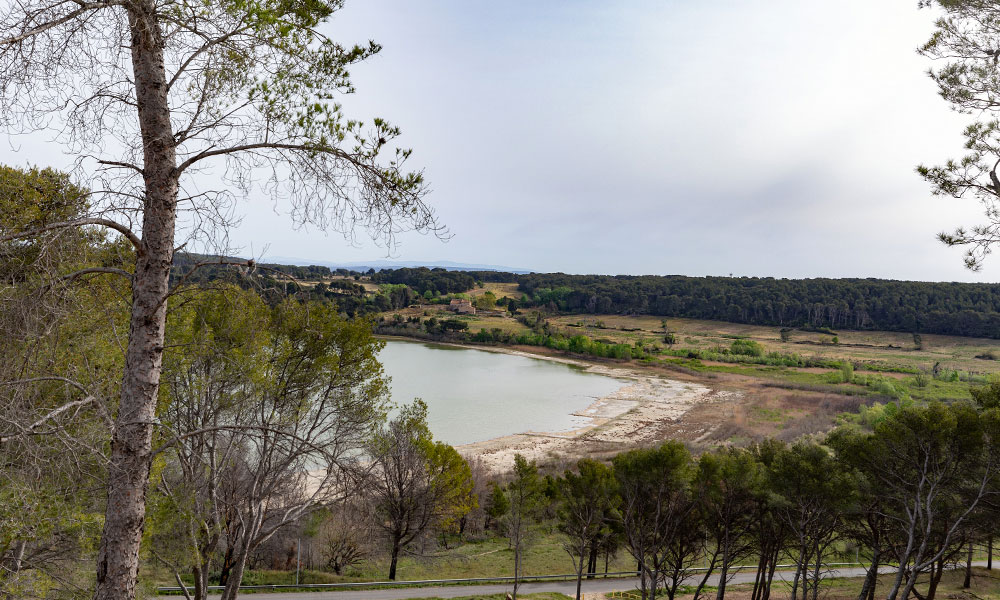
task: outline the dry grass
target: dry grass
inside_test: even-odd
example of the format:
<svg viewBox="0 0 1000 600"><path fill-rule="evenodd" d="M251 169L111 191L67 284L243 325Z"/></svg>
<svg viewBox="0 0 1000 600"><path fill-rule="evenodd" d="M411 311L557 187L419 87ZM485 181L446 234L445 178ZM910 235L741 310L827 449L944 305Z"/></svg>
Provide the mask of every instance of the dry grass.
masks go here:
<svg viewBox="0 0 1000 600"><path fill-rule="evenodd" d="M912 366L929 370L939 363L939 368L981 374L1000 373L1000 361L977 359L977 355L991 352L1000 357L1000 340L921 334L922 348L918 350L910 333L840 330L836 332L839 344L833 344L831 334L793 330L787 343L781 340L780 328L690 319L668 318L667 327L677 338L677 347L707 349L717 346L729 347L735 337L744 337L762 343L767 350L835 360L845 360ZM592 337L632 343L639 339L649 343L663 343L662 317L607 315L566 315L552 318L552 324ZM583 327L571 327L577 323Z"/></svg>
<svg viewBox="0 0 1000 600"><path fill-rule="evenodd" d="M1000 600L1000 572L987 570L982 568L974 568L970 589L963 589L964 569L959 568L944 574L935 595L936 600ZM863 584L863 578L858 577L850 578L830 578L821 583L819 597L824 600L856 600ZM729 584L726 589L725 600L750 600L752 593L752 584ZM774 582L770 597L774 600L788 600L791 596L791 584L787 582ZM879 579L875 594L875 598L886 598L893 578L888 574L882 574ZM926 594L928 588L925 576L917 586L917 591ZM687 594L678 594L677 600L692 600L693 594L689 588Z"/></svg>
<svg viewBox="0 0 1000 600"><path fill-rule="evenodd" d="M518 283L506 283L484 282L482 287L477 287L467 292L470 296L474 297L485 294L488 291L492 291L497 298L505 297L520 299L523 293L518 290Z"/></svg>
<svg viewBox="0 0 1000 600"><path fill-rule="evenodd" d="M964 569L958 569L947 572L943 575L936 593L936 598L946 600L1000 600L1000 573L982 568L974 568L970 589L963 589ZM863 582L861 578L842 578L828 581L820 596L825 596L826 600L855 600ZM877 599L887 597L892 579L889 575L881 575L875 595ZM928 588L926 575L917 586L919 592L926 594ZM782 590L782 594L778 598L782 599L789 597L788 590Z"/></svg>
<svg viewBox="0 0 1000 600"><path fill-rule="evenodd" d="M356 280L351 276L342 276L336 275L331 277L318 280L305 280L299 281L299 284L305 287L311 287L320 282L327 283L335 280L346 281L360 285L364 288L367 293L372 293L376 292L380 289L378 284L372 283L369 278L363 276L360 280Z"/></svg>

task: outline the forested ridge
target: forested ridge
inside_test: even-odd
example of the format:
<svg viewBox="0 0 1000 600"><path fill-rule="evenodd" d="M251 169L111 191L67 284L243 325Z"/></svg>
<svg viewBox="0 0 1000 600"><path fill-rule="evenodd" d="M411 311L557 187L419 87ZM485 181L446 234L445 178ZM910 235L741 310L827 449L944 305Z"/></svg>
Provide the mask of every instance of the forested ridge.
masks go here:
<svg viewBox="0 0 1000 600"><path fill-rule="evenodd" d="M410 285L418 293L450 292L452 282L462 275L476 281L516 282L523 295L520 304L574 313L650 315L726 321L738 323L787 327L803 326L912 332L1000 338L1000 284L922 282L873 279L787 279L744 277L718 277L537 274L522 275L492 272L442 272L426 269L398 269L378 272L374 277L379 282Z"/></svg>
<svg viewBox="0 0 1000 600"><path fill-rule="evenodd" d="M517 306L569 313L644 315L712 320L784 327L814 327L911 332L977 337L1000 338L1000 283L929 282L850 278L846 279L785 279L781 278L599 275L575 275L559 273L518 274L492 271L452 271L420 267L393 269L367 273L373 283L410 287L413 293L400 300L407 303L419 296L427 297L463 293L483 282L517 283L522 295ZM326 267L259 264L257 275L272 282L326 279L324 295L332 298L340 296L347 313L368 312L359 296L361 289L344 280L328 281L333 276L363 275L342 269L334 271ZM191 274L190 282L240 279L230 265L202 265ZM197 263L214 259L197 255L179 255L175 259L175 278L183 276ZM371 310L387 310L401 306L372 301Z"/></svg>

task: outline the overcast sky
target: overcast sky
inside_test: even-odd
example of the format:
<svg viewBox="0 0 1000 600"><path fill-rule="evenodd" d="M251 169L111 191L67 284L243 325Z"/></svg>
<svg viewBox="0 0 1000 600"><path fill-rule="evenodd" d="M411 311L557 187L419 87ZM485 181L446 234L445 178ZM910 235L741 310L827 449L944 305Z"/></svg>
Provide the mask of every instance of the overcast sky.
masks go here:
<svg viewBox="0 0 1000 600"><path fill-rule="evenodd" d="M446 244L431 236L404 235L392 257L399 260L452 261L580 273L870 277L930 280L1000 280L1000 255L978 275L963 269L960 252L935 241L937 231L977 222L981 213L975 202L932 197L913 167L960 155L965 117L951 113L924 72L931 63L914 52L932 31L933 12L917 9L915 0L849 0L835 4L797 0L709 0L587 1L349 0L327 31L346 43L374 39L385 46L381 55L352 70L358 93L344 102L351 117L383 116L404 128L403 144L415 149L411 165L424 167L433 191L428 200L454 235ZM233 242L250 253L319 261L346 262L386 258L386 250L369 243L352 247L337 235L295 230L264 198L250 198ZM2 148L0 161L24 164L25 155Z"/></svg>

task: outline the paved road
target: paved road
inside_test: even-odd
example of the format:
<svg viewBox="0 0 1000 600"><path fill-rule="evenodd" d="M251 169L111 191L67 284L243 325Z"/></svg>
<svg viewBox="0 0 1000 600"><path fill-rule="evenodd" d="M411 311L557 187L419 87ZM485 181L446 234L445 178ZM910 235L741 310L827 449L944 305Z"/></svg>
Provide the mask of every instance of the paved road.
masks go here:
<svg viewBox="0 0 1000 600"><path fill-rule="evenodd" d="M386 589L351 589L340 591L281 592L258 594L245 594L241 596L258 600L401 600L411 598L451 598L465 596L500 594L510 591L511 583L504 584L462 585L427 587L409 587ZM624 591L636 589L639 584L638 578L621 578L619 579L606 579L584 580L582 590L584 594ZM520 586L519 593L555 592L575 596L575 581L525 583ZM828 577L856 577L865 575L865 569L854 567L833 569L826 572ZM752 583L756 574L752 569L735 575L730 583ZM789 579L794 576L794 572L780 571L775 574L775 581ZM717 584L719 576L712 576L709 581L709 585ZM219 596L209 596L209 598L219 598Z"/></svg>

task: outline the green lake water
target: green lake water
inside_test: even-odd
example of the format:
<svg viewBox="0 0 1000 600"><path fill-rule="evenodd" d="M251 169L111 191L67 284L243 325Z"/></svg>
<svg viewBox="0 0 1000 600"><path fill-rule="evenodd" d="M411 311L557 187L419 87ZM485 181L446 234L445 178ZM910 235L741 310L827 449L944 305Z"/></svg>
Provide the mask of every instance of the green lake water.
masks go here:
<svg viewBox="0 0 1000 600"><path fill-rule="evenodd" d="M587 424L590 419L571 414L585 409L597 399L611 393L625 385L623 380L586 372L578 367L551 361L488 351L425 343L390 340L380 355L386 374L390 376L393 402L400 405L421 397L428 405L430 427L436 439L457 445L528 431L554 432L571 430Z"/></svg>

